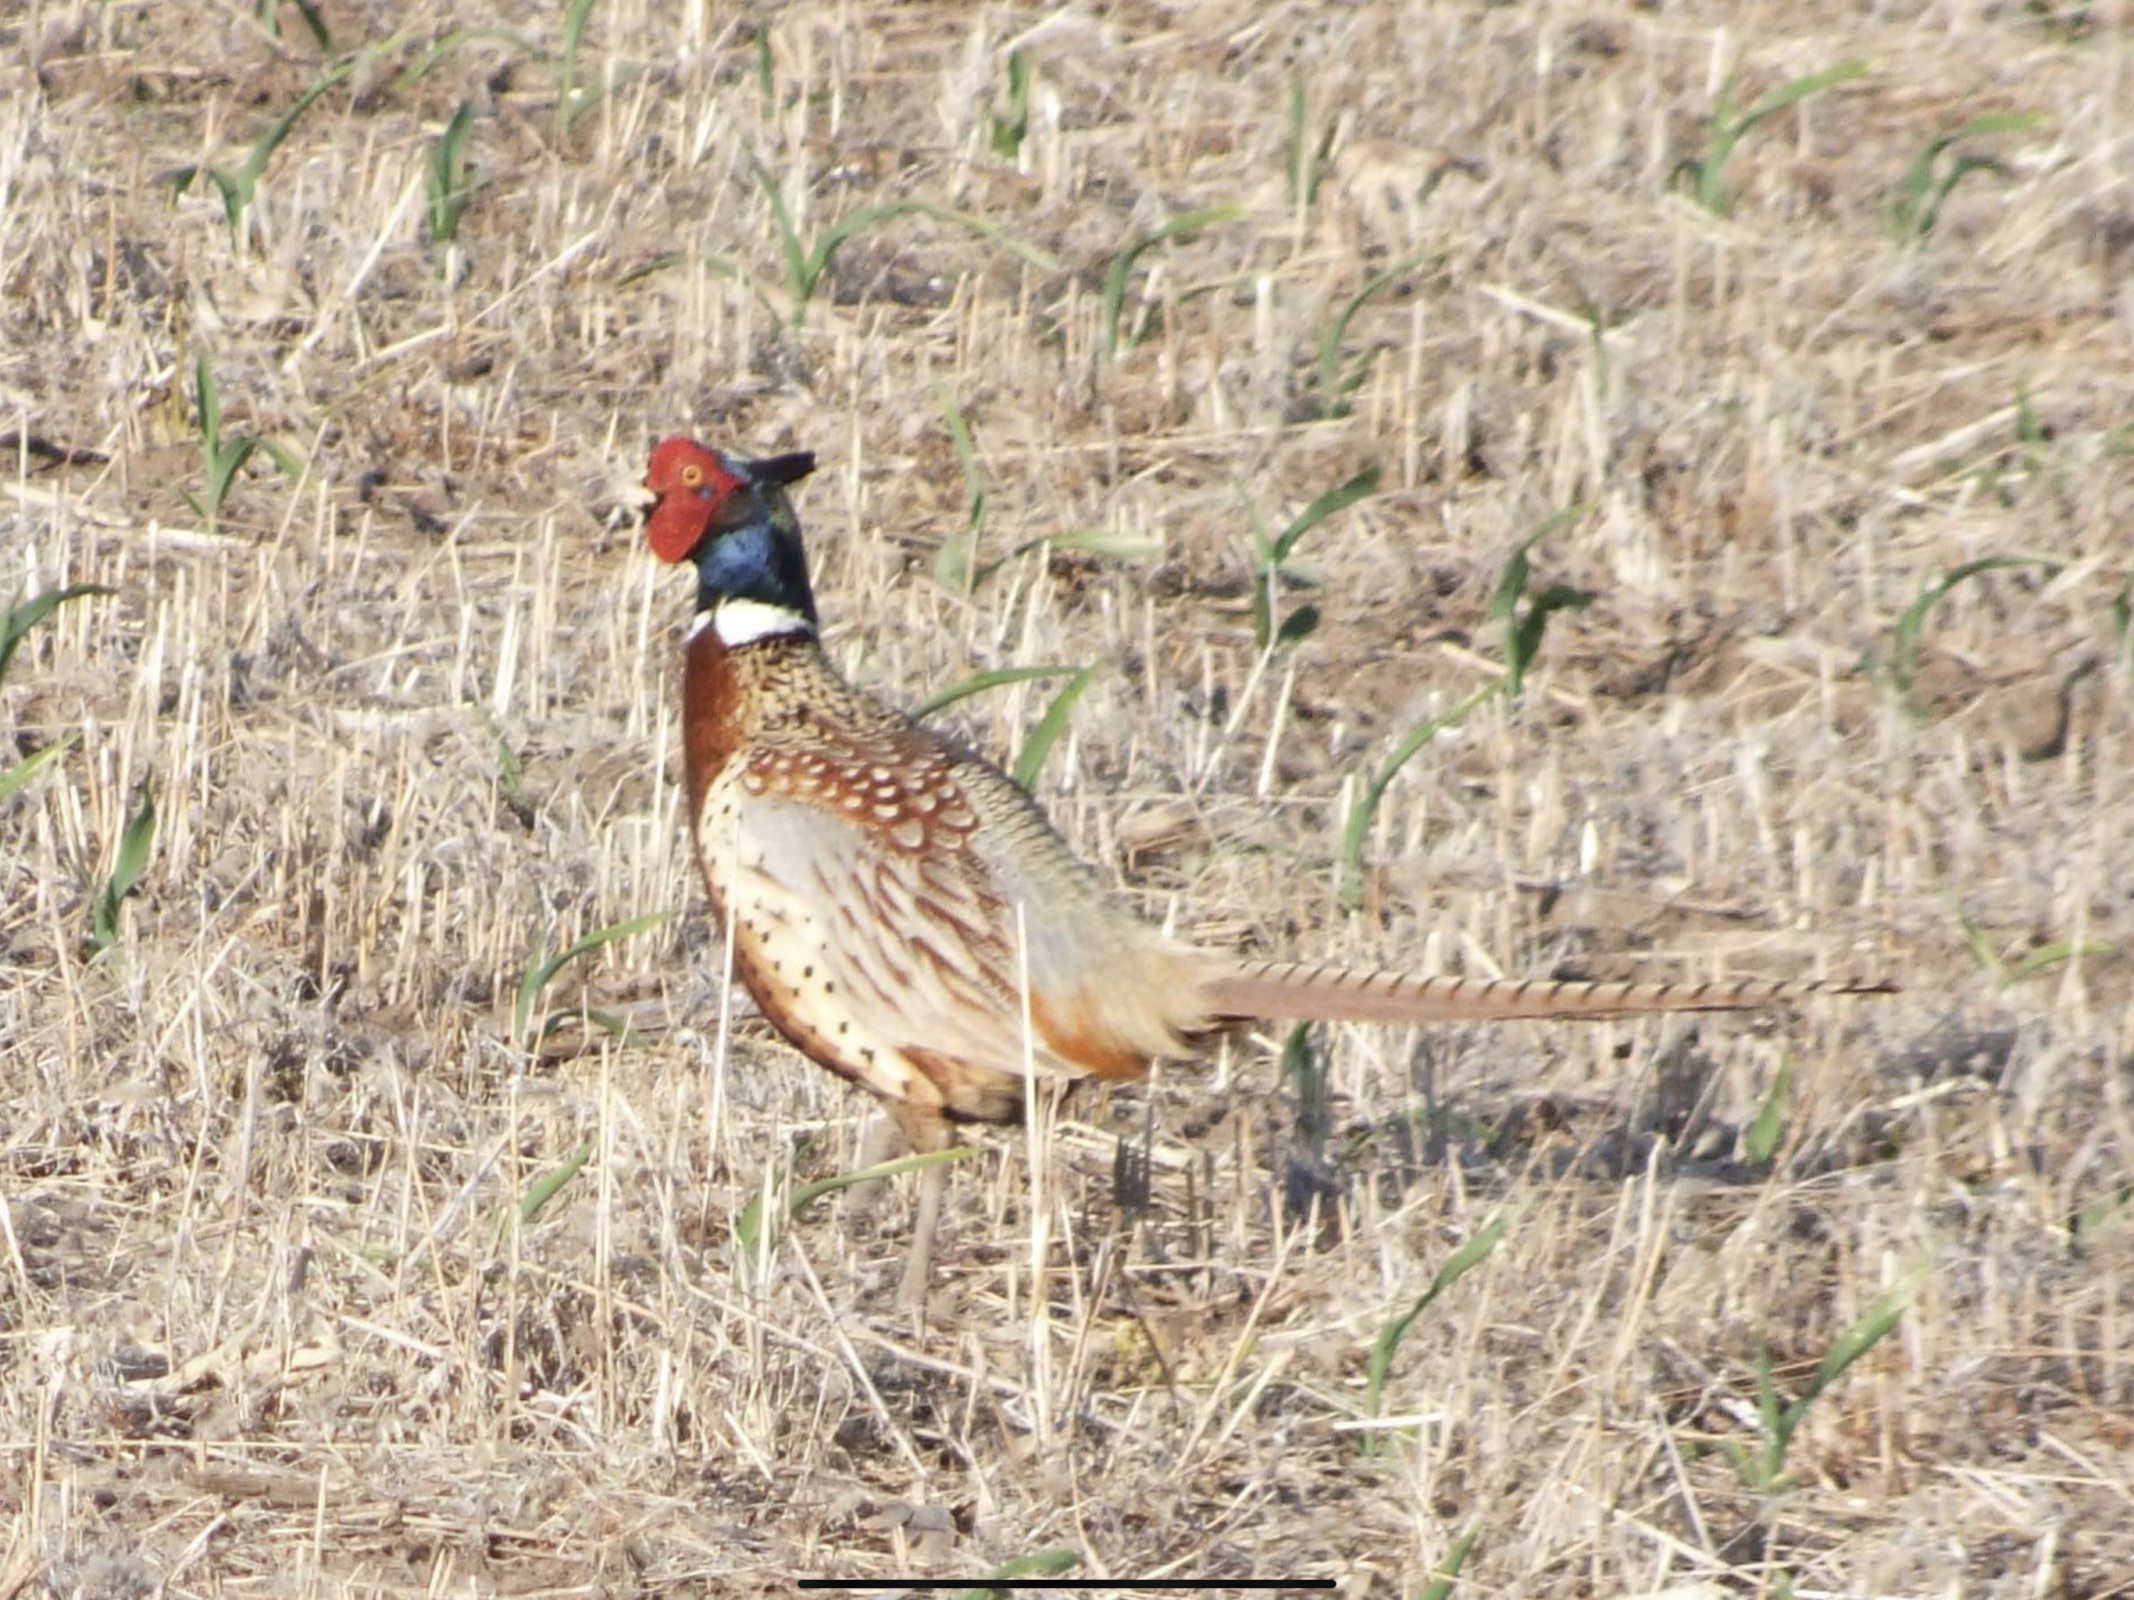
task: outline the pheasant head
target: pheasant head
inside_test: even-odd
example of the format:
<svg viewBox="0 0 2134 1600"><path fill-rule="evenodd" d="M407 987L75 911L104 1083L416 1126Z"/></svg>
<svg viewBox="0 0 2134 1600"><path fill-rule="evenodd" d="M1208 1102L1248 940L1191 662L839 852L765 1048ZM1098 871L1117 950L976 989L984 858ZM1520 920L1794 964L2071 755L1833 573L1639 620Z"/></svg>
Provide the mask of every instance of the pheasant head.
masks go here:
<svg viewBox="0 0 2134 1600"><path fill-rule="evenodd" d="M698 570L698 615L709 620L729 648L764 638L815 633L816 616L797 519L783 491L815 468L813 454L802 452L755 460L732 458L681 435L661 440L652 454L644 484L654 497L647 515L647 542L655 555L667 562L692 561Z"/></svg>

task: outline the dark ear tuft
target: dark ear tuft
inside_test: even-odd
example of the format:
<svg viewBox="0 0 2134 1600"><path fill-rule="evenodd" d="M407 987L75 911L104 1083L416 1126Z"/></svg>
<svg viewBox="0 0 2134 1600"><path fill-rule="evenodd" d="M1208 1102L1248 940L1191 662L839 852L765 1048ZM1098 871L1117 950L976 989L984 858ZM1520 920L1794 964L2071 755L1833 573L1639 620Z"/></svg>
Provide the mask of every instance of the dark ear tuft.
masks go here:
<svg viewBox="0 0 2134 1600"><path fill-rule="evenodd" d="M809 475L816 468L816 458L812 452L801 451L745 462L744 470L751 479L760 484L790 485Z"/></svg>

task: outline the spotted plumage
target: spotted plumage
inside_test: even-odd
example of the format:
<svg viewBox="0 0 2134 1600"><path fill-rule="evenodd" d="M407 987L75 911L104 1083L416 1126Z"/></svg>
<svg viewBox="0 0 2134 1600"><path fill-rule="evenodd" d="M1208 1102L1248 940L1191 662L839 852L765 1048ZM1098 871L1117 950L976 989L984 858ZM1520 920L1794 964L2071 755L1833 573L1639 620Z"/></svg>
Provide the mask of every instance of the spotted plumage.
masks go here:
<svg viewBox="0 0 2134 1600"><path fill-rule="evenodd" d="M990 763L849 685L823 658L798 525L784 490L814 466L805 454L744 462L673 437L652 453L647 541L661 558L695 565L699 593L684 657L684 754L694 849L714 907L733 929L735 970L772 1024L809 1058L882 1097L914 1149L941 1148L955 1123L1012 1121L1022 1113L1025 1078L1129 1077L1224 1025L1251 1017L1403 1022L1615 1015L1767 1006L1818 993L1883 993L1888 985L1847 981L1629 984L1415 977L1233 956L1174 944L1110 898L1022 790ZM923 1296L938 1190L938 1168L929 1173L904 1286L907 1300Z"/></svg>

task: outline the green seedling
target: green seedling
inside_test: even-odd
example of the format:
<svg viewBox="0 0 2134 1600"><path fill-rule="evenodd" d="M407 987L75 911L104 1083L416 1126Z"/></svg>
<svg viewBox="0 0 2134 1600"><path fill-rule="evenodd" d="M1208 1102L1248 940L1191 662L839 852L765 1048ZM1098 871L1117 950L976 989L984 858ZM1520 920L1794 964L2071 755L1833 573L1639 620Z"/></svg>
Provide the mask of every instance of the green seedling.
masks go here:
<svg viewBox="0 0 2134 1600"><path fill-rule="evenodd" d="M2111 601L2110 610L2113 631L2125 664L2134 670L2134 581L2130 581Z"/></svg>
<svg viewBox="0 0 2134 1600"><path fill-rule="evenodd" d="M78 733L69 733L0 771L0 805L3 805L28 784L42 768L54 761L78 740Z"/></svg>
<svg viewBox="0 0 2134 1600"><path fill-rule="evenodd" d="M1427 258L1427 252L1418 252L1399 261L1367 282L1322 329L1317 344L1316 379L1318 416L1325 421L1349 415L1348 397L1360 386L1369 369L1369 356L1345 359L1344 347L1353 318L1371 298L1402 280Z"/></svg>
<svg viewBox="0 0 2134 1600"><path fill-rule="evenodd" d="M1020 1591L1042 1586L1032 1584L1029 1580L1054 1576L1072 1569L1080 1564L1080 1553L1071 1546L1055 1546L1013 1559L997 1567L980 1579L977 1585L958 1590L951 1600L1011 1600Z"/></svg>
<svg viewBox="0 0 2134 1600"><path fill-rule="evenodd" d="M201 440L205 487L203 497L196 498L188 491L179 491L210 534L216 532L222 507L239 472L255 451L266 454L280 472L293 480L301 476L301 467L294 456L278 443L262 437L241 435L225 438L216 386L204 356L195 356L195 423Z"/></svg>
<svg viewBox="0 0 2134 1600"><path fill-rule="evenodd" d="M4 681L7 670L23 640L38 623L67 601L98 595L110 595L116 591L102 585L83 583L49 589L27 599L19 600L0 612L0 681ZM0 770L0 805L22 790L42 769L59 758L80 736L72 732Z"/></svg>
<svg viewBox="0 0 2134 1600"><path fill-rule="evenodd" d="M1161 555L1163 547L1159 540L1130 536L1110 529L1089 527L1022 540L993 559L975 564L969 584L974 588L1003 566L1035 551L1084 554L1118 561L1145 561ZM936 580L954 590L961 574L966 535L955 535L936 556Z"/></svg>
<svg viewBox="0 0 2134 1600"><path fill-rule="evenodd" d="M203 171L220 193L233 239L238 236L263 174L276 149L289 135L300 118L331 87L350 75L372 52L346 58L326 71L256 138L243 164L234 173L218 167L186 166L169 176L174 192L183 194Z"/></svg>
<svg viewBox="0 0 2134 1600"><path fill-rule="evenodd" d="M2134 1188L2123 1187L2083 1207L2070 1218L2068 1224L2069 1246L2074 1253L2079 1254L2094 1246L2105 1230L2130 1215L2134 1215Z"/></svg>
<svg viewBox="0 0 2134 1600"><path fill-rule="evenodd" d="M1278 1056L1278 1077L1292 1086L1296 1095L1296 1126L1301 1146L1315 1164L1323 1162L1330 1125L1328 1066L1311 1046L1308 1023L1295 1023L1285 1037Z"/></svg>
<svg viewBox="0 0 2134 1600"><path fill-rule="evenodd" d="M506 43L526 55L538 57L541 53L538 46L527 37L511 30L494 27L462 27L449 30L430 41L395 78L393 87L396 94L405 95L414 89L443 60L465 45L486 41Z"/></svg>
<svg viewBox="0 0 2134 1600"><path fill-rule="evenodd" d="M497 781L507 807L522 827L531 828L534 820L534 809L525 787L523 764L502 731L487 711L477 708L477 714L490 741L496 765Z"/></svg>
<svg viewBox="0 0 2134 1600"><path fill-rule="evenodd" d="M1559 609L1579 609L1591 603L1591 594L1563 585L1550 585L1519 609L1530 575L1529 551L1536 542L1585 512L1585 505L1573 505L1552 516L1514 548L1491 595L1489 610L1503 626L1506 652L1505 676L1480 686L1446 711L1421 722L1404 735L1351 802L1345 814L1338 872L1338 895L1345 910L1360 910L1363 900L1362 850L1369 828L1390 785L1406 762L1443 732L1462 723L1486 702L1500 695L1515 699L1523 690L1525 676L1540 649L1549 616Z"/></svg>
<svg viewBox="0 0 2134 1600"><path fill-rule="evenodd" d="M589 1161L593 1148L591 1142L582 1142L555 1167L540 1175L528 1186L519 1203L519 1219L522 1224L531 1223L554 1197Z"/></svg>
<svg viewBox="0 0 2134 1600"><path fill-rule="evenodd" d="M975 1146L958 1146L946 1150L909 1155L852 1172L813 1181L793 1190L782 1206L771 1212L766 1211L766 1199L783 1186L770 1182L747 1203L731 1225L736 1258L745 1273L753 1272L776 1237L775 1231L766 1239L765 1221L768 1214L784 1221L795 1220L812 1202L848 1187L877 1179L884 1179L966 1159L979 1153Z"/></svg>
<svg viewBox="0 0 2134 1600"><path fill-rule="evenodd" d="M1070 665L1056 664L988 669L970 675L928 697L910 711L913 720L920 720L961 700L992 689L1022 682L1069 676L1083 670Z"/></svg>
<svg viewBox="0 0 2134 1600"><path fill-rule="evenodd" d="M1140 257L1148 250L1171 239L1233 220L1239 215L1238 207L1225 205L1195 209L1173 217L1155 229L1133 239L1115 255L1106 272L1102 292L1103 353L1107 360L1114 358L1119 350L1119 329L1128 279Z"/></svg>
<svg viewBox="0 0 2134 1600"><path fill-rule="evenodd" d="M1586 513L1589 507L1577 503L1553 515L1514 548L1491 595L1489 611L1503 627L1506 661L1505 694L1515 700L1522 694L1526 673L1538 655L1549 617L1559 610L1586 609L1596 598L1592 593L1561 584L1551 584L1520 607L1530 575L1528 553L1535 543Z"/></svg>
<svg viewBox="0 0 2134 1600"><path fill-rule="evenodd" d="M589 932L559 952L547 952L547 934L529 955L515 995L511 1037L531 1049L562 1019L560 1015L543 1015L535 1028L536 1010L543 991L568 963L611 942L635 936L669 920L671 913L648 913ZM588 1011L590 1019L611 1033L623 1033L623 1025L611 1015Z"/></svg>
<svg viewBox="0 0 2134 1600"><path fill-rule="evenodd" d="M1804 1390L1789 1403L1781 1405L1775 1385L1768 1347L1759 1350L1758 1389L1759 1442L1752 1448L1732 1439L1720 1440L1720 1447L1747 1488L1760 1493L1780 1493L1794 1486L1796 1479L1785 1471L1785 1455L1812 1402L1897 1326L1904 1312L1926 1280L1929 1271L1923 1264L1878 1298L1828 1349Z"/></svg>
<svg viewBox="0 0 2134 1600"><path fill-rule="evenodd" d="M1434 1568L1432 1578L1416 1593L1415 1600L1450 1600L1461 1568L1479 1537L1480 1528L1471 1528L1456 1538Z"/></svg>
<svg viewBox="0 0 2134 1600"><path fill-rule="evenodd" d="M1367 1415L1374 1420L1383 1414L1383 1389L1399 1346L1418 1317L1463 1276L1488 1257L1506 1233L1506 1220L1501 1216L1491 1221L1465 1242L1442 1265L1427 1288L1414 1301L1407 1310L1388 1321L1377 1336L1367 1361L1364 1403ZM1365 1454L1381 1454L1386 1445L1382 1434L1374 1431L1363 1434Z"/></svg>
<svg viewBox="0 0 2134 1600"><path fill-rule="evenodd" d="M495 1238L499 1246L508 1238L515 1210L517 1224L523 1227L535 1221L541 1212L588 1163L594 1148L591 1142L581 1142L555 1166L535 1177L521 1195L515 1207L503 1209L498 1216Z"/></svg>
<svg viewBox="0 0 2134 1600"><path fill-rule="evenodd" d="M577 62L582 36L595 0L570 0L565 14L558 84L558 132L561 139L568 140L579 116L599 101L605 91L601 88L581 86L577 80Z"/></svg>
<svg viewBox="0 0 2134 1600"><path fill-rule="evenodd" d="M780 241L793 327L803 326L810 300L838 249L857 232L898 216L919 215L958 226L971 233L994 242L1043 272L1060 271L1057 259L982 218L930 202L912 199L885 202L853 210L817 234L811 243L802 242L779 185L761 161L752 155L749 162L770 206Z"/></svg>
<svg viewBox="0 0 2134 1600"><path fill-rule="evenodd" d="M486 711L478 711L484 728L491 740L497 767L499 784L509 800L518 805L524 805L527 799L524 787L523 764L499 727Z"/></svg>
<svg viewBox="0 0 2134 1600"><path fill-rule="evenodd" d="M1765 1168L1771 1164L1783 1142L1789 1124L1792 1105L1792 1073L1790 1064L1782 1064L1776 1074L1755 1118L1742 1135L1743 1160L1752 1167Z"/></svg>
<svg viewBox="0 0 2134 1600"><path fill-rule="evenodd" d="M1028 735L1011 768L1011 775L1017 784L1026 790L1033 790L1044 763L1063 732L1074 705L1100 671L1100 663L1079 669L1059 691Z"/></svg>
<svg viewBox="0 0 2134 1600"><path fill-rule="evenodd" d="M1890 209L1890 230L1897 243L1915 247L1925 244L1955 186L1971 173L1984 172L2005 178L2012 175L2002 161L1990 155L1955 149L1964 142L2001 134L2029 131L2045 122L2042 112L1999 112L1983 114L1935 135L1906 169Z"/></svg>
<svg viewBox="0 0 2134 1600"><path fill-rule="evenodd" d="M768 25L760 23L755 27L752 49L754 74L759 97L759 107L762 114L767 117L776 110L775 72Z"/></svg>
<svg viewBox="0 0 2134 1600"><path fill-rule="evenodd" d="M76 599L96 595L111 595L117 591L103 585L81 583L46 590L33 597L11 604L0 616L0 680L4 680L9 666L18 648L31 629L61 605Z"/></svg>
<svg viewBox="0 0 2134 1600"><path fill-rule="evenodd" d="M471 127L473 108L471 101L462 101L442 133L430 144L426 166L428 233L433 252L433 268L442 276L447 274L446 262L456 241L461 220L477 181L474 170L465 159L465 146Z"/></svg>
<svg viewBox="0 0 2134 1600"><path fill-rule="evenodd" d="M124 902L135 891L144 872L153 843L157 820L151 787L145 780L138 789L136 809L124 828L110 876L92 906L91 930L83 945L84 958L92 961L102 956L118 939Z"/></svg>
<svg viewBox="0 0 2134 1600"><path fill-rule="evenodd" d="M989 113L989 136L994 155L1012 163L1019 163L1021 148L1027 136L1030 94L1030 68L1024 52L1018 49L1010 52L1007 60L1008 100L1006 112Z"/></svg>
<svg viewBox="0 0 2134 1600"><path fill-rule="evenodd" d="M2051 941L2030 951L2012 964L2002 958L1988 929L1959 912L1958 920L1968 949L1998 987L2006 988L2035 976L2069 960L2085 956L2109 954L2111 946L2098 942L2063 939Z"/></svg>
<svg viewBox="0 0 2134 1600"><path fill-rule="evenodd" d="M991 669L973 674L923 700L910 714L918 720L977 693L1014 683L1068 676L1069 680L1050 703L1026 739L1011 768L1011 775L1022 788L1031 790L1051 750L1064 731L1071 709L1100 671L1100 663L1078 668L1066 665L1047 665Z"/></svg>
<svg viewBox="0 0 2134 1600"><path fill-rule="evenodd" d="M1675 182L1686 182L1698 204L1713 215L1723 216L1729 211L1733 196L1725 177L1726 166L1738 142L1760 122L1823 91L1862 76L1870 70L1867 61L1856 59L1792 79L1770 90L1745 111L1736 111L1734 98L1736 79L1731 75L1721 84L1707 125L1703 156L1682 161L1675 170Z"/></svg>
<svg viewBox="0 0 2134 1600"><path fill-rule="evenodd" d="M1285 167L1289 197L1292 207L1299 212L1308 212L1315 203L1324 164L1330 152L1336 132L1336 125L1330 122L1315 142L1310 136L1307 97L1301 75L1293 74L1288 95L1284 137Z"/></svg>
<svg viewBox="0 0 2134 1600"><path fill-rule="evenodd" d="M1122 561L1140 561L1153 559L1162 553L1163 547L1161 540L1129 535L1112 529L1086 527L1027 541L1014 549L1010 554L1017 557L1041 546L1062 553L1078 553Z"/></svg>
<svg viewBox="0 0 2134 1600"><path fill-rule="evenodd" d="M1344 909L1353 913L1363 905L1362 849L1372 821L1392 781L1411 758L1443 732L1462 723L1482 705L1504 691L1503 680L1497 679L1480 686L1444 713L1425 719L1413 727L1393 748L1348 807L1345 813L1339 870L1339 898Z"/></svg>
<svg viewBox="0 0 2134 1600"><path fill-rule="evenodd" d="M1314 631L1320 618L1316 606L1304 605L1285 617L1277 617L1277 591L1282 582L1301 585L1311 581L1302 574L1283 570L1303 538L1330 517L1376 492L1380 479L1380 466L1373 461L1340 485L1317 496L1277 535L1271 536L1249 501L1246 508L1254 558L1253 621L1256 646L1263 653L1299 643Z"/></svg>
<svg viewBox="0 0 2134 1600"><path fill-rule="evenodd" d="M628 287L664 271L694 263L717 276L736 281L742 280L744 276L740 266L728 258L710 254L694 255L688 252L675 251L664 253L625 269L615 277L614 286L617 290Z"/></svg>
<svg viewBox="0 0 2134 1600"><path fill-rule="evenodd" d="M1929 613L1956 586L1983 573L2009 569L2037 568L2050 573L2057 568L2040 559L1990 555L1961 564L1947 573L1928 579L1896 625L1885 673L1893 690L1909 707L1909 697L1918 672L1921 636Z"/></svg>
<svg viewBox="0 0 2134 1600"><path fill-rule="evenodd" d="M330 52L333 47L330 33L324 20L313 0L291 0L301 19L307 27L319 49ZM283 37L280 22L281 0L258 0L256 18L263 31L272 39L279 40Z"/></svg>
<svg viewBox="0 0 2134 1600"><path fill-rule="evenodd" d="M945 540L936 555L933 572L935 581L945 589L969 597L977 578L976 557L984 527L988 490L966 419L945 384L935 384L936 401L953 442L966 490L966 531Z"/></svg>

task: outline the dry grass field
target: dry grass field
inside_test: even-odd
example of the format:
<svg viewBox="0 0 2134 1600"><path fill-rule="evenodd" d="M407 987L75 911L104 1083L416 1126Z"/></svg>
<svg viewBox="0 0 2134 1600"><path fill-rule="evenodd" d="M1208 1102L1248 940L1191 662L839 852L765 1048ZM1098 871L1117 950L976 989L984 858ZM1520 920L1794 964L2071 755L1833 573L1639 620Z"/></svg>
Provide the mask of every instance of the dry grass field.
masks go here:
<svg viewBox="0 0 2134 1600"><path fill-rule="evenodd" d="M2134 185L2134 15L2125 4L1584 4L590 5L405 5L294 1L12 0L0 17L0 604L94 583L27 631L1 681L0 979L0 1597L787 1594L800 1577L975 1579L1022 1560L1073 1579L1333 1580L1344 1596L1421 1597L1457 1557L1459 1595L2089 1597L2134 1593ZM631 496L651 441L677 429L750 452L812 447L823 467L799 492L833 655L904 704L992 667L1099 665L1035 784L1063 831L1141 908L1195 939L1420 970L1631 976L1891 974L1899 997L1641 1026L1322 1030L1287 1075L1276 1033L1060 1109L1046 1139L992 1135L954 1174L930 1316L894 1313L911 1182L805 1209L752 1267L730 1230L752 1195L851 1169L868 1108L731 1004L677 804L677 641L690 583L643 552ZM1364 833L1361 909L1345 910L1338 862L1347 808L1407 732L1505 673L1491 593L1520 540L1576 504L1532 549L1527 595L1570 584L1517 699L1495 694L1398 770ZM1784 1405L1856 1321L1912 1283L1901 1317L1762 1454L1759 1359ZM1005 759L1052 704L1060 676L968 697L938 718ZM1294 542L1260 648L1255 538L1375 465L1376 488ZM515 1018L528 960L635 916L671 918L566 963ZM1499 1240L1412 1320L1373 1401L1372 1347L1464 1246ZM1712 150L1713 111L1861 61ZM104 903L142 793L155 821L134 894Z"/></svg>

